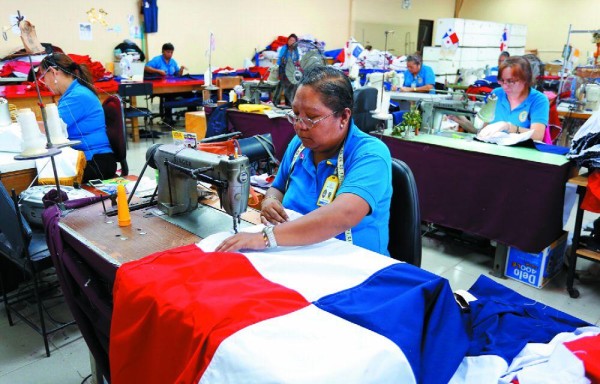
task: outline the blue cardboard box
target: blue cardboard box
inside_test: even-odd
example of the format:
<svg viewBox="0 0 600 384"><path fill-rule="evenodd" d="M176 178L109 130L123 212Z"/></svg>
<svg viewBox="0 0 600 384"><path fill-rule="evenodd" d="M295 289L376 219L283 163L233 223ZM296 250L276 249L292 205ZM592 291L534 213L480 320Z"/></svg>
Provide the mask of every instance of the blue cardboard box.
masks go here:
<svg viewBox="0 0 600 384"><path fill-rule="evenodd" d="M524 252L514 247L509 247L508 252L505 271L505 276L512 279L519 281L536 288L541 288L561 270L564 260L568 232L563 232L563 234L554 242L537 254Z"/></svg>

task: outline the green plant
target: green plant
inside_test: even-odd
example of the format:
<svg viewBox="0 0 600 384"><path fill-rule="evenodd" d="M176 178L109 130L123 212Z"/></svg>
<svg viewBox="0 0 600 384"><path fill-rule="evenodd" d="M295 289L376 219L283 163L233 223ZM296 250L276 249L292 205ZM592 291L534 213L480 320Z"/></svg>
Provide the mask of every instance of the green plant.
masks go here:
<svg viewBox="0 0 600 384"><path fill-rule="evenodd" d="M408 112L404 113L402 121L397 125L393 127L392 131L392 135L398 136L407 131L413 130L417 135L422 124L422 118L419 110L415 106L411 106L411 108Z"/></svg>

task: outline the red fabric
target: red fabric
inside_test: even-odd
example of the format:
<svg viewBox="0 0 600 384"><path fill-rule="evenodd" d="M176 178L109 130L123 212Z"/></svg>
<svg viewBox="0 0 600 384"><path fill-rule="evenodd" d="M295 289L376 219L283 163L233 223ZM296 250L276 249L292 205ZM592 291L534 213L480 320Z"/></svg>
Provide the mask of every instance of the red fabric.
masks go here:
<svg viewBox="0 0 600 384"><path fill-rule="evenodd" d="M342 49L338 55L335 59L337 62L344 63L345 61L345 49Z"/></svg>
<svg viewBox="0 0 600 384"><path fill-rule="evenodd" d="M102 64L99 62L91 60L90 56L86 55L68 54L71 59L78 64L83 64L87 65L92 77L92 79L95 83L97 81L105 75L106 71Z"/></svg>
<svg viewBox="0 0 600 384"><path fill-rule="evenodd" d="M472 101L476 101L476 97L474 96L469 96L472 95L487 95L491 93L493 89L494 88L483 86L476 86L472 85L467 88L466 93L468 96Z"/></svg>
<svg viewBox="0 0 600 384"><path fill-rule="evenodd" d="M587 378L590 379L592 384L600 384L600 335L585 337L572 341L564 343L567 348L581 360L583 361L585 368Z"/></svg>
<svg viewBox="0 0 600 384"><path fill-rule="evenodd" d="M593 212L600 213L600 172L594 171L588 176L588 183L586 193L584 198L581 204L581 208L587 211Z"/></svg>
<svg viewBox="0 0 600 384"><path fill-rule="evenodd" d="M279 47L284 46L287 44L288 37L284 36L278 36L267 48L268 50L277 51Z"/></svg>
<svg viewBox="0 0 600 384"><path fill-rule="evenodd" d="M298 293L263 278L244 255L233 253L204 253L194 244L152 255L123 265L118 269L113 291L114 307L110 338L110 353L111 383L116 384L129 383L197 383L210 361L220 343L234 333L250 325L304 308L310 304Z"/></svg>

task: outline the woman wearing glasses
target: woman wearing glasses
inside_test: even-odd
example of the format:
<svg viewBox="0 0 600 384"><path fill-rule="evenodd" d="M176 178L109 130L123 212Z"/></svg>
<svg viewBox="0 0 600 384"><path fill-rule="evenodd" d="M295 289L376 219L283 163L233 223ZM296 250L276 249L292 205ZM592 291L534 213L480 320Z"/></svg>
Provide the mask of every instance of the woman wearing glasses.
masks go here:
<svg viewBox="0 0 600 384"><path fill-rule="evenodd" d="M91 76L86 66L77 64L67 54L55 53L44 58L40 65L42 73L38 79L53 93L61 96L58 105L59 117L67 124L68 139L74 141L81 141L81 143L73 146L73 148L84 152L87 162L83 176L83 182L95 179L107 179L114 176L117 168L116 159L114 155L107 136L105 120L103 109L93 85Z"/></svg>
<svg viewBox="0 0 600 384"><path fill-rule="evenodd" d="M225 240L216 250L233 251L240 249L261 249L282 246L296 246L312 244L336 237L387 256L389 211L392 193L391 180L391 158L389 150L381 141L359 130L352 122L353 91L349 80L342 72L330 67L317 67L304 75L292 104L292 111L287 117L294 125L296 136L289 144L272 187L267 191L262 204L261 217L266 227L261 234L239 233ZM300 218L290 221L284 207L303 214Z"/></svg>
<svg viewBox="0 0 600 384"><path fill-rule="evenodd" d="M533 82L531 66L528 61L522 57L516 56L506 58L499 68L498 83L502 86L492 91L498 98L494 118L490 124L485 127L479 132L478 136L483 138L491 136L499 132L522 133L533 129L532 140L545 141L546 129L549 118L549 102L547 97L532 87Z"/></svg>

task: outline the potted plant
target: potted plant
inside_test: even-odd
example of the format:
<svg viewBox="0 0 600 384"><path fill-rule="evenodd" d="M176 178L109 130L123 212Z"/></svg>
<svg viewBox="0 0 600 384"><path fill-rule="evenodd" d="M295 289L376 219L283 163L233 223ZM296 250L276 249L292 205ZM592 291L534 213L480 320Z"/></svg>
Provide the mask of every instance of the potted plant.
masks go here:
<svg viewBox="0 0 600 384"><path fill-rule="evenodd" d="M408 112L404 113L402 121L397 125L393 127L392 132L392 136L400 136L404 133L404 136L408 136L412 130L416 134L414 135L418 135L419 130L421 126L422 118L419 109L413 105Z"/></svg>

